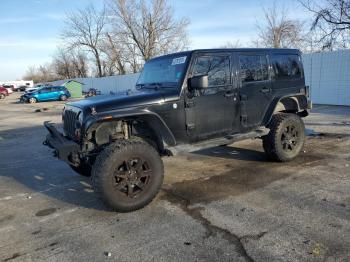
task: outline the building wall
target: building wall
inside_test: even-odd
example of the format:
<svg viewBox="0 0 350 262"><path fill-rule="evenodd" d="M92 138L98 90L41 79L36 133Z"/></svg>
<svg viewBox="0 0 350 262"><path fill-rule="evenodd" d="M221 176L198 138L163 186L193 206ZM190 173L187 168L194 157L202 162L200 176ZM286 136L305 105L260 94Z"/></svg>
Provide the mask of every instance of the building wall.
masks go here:
<svg viewBox="0 0 350 262"><path fill-rule="evenodd" d="M133 90L137 81L139 74L129 74L127 75L113 76L97 78L80 78L68 79L51 82L50 84L55 85L61 85L66 82L70 80L75 80L84 84L82 89L87 92L90 88L94 88L101 91L102 94L118 93L123 92L129 90Z"/></svg>
<svg viewBox="0 0 350 262"><path fill-rule="evenodd" d="M340 50L340 51L317 53L307 54L303 54L303 61L306 81L306 85L310 85L311 97L313 103L318 104L343 105L350 106L350 50Z"/></svg>

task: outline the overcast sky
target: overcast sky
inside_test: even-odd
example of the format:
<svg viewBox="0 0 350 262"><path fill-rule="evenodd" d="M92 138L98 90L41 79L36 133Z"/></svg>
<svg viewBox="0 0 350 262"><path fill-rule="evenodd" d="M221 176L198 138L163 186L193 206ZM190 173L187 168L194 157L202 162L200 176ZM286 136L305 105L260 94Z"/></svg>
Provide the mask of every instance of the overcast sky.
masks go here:
<svg viewBox="0 0 350 262"><path fill-rule="evenodd" d="M79 8L83 8L91 2L98 7L103 5L103 0L0 0L0 7L1 12L0 21L0 81L21 79L30 65L38 65L49 62L56 49L60 44L60 33L62 29L66 13L71 12ZM227 42L234 42L239 40L242 45L248 46L251 40L256 36L256 23L262 20L262 6L270 6L272 1L266 0L168 0L174 8L175 16L180 17L184 16L189 18L191 22L188 29L191 43L190 49L219 47ZM291 18L307 20L311 14L305 12L294 0L279 0L289 9Z"/></svg>

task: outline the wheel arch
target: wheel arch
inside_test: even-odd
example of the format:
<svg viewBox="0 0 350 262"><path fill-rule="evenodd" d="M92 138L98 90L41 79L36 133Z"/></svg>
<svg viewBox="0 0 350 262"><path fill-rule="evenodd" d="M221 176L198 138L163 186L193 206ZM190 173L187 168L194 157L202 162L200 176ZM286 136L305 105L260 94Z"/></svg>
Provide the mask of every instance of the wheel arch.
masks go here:
<svg viewBox="0 0 350 262"><path fill-rule="evenodd" d="M289 96L285 96L274 99L267 111L264 117L263 121L263 125L265 125L265 126L269 124L271 120L273 115L279 112L292 113L298 114L302 117L304 117L308 115L307 111L306 110L308 106L308 102L306 96L304 95L293 95Z"/></svg>
<svg viewBox="0 0 350 262"><path fill-rule="evenodd" d="M102 124L120 122L128 122L132 126L133 130L139 130L141 125L144 128L148 128L148 132L152 135L160 150L164 150L166 146L172 146L176 145L176 140L173 134L169 128L159 115L153 112L144 110L132 110L128 111L108 114L107 112L103 114L98 117L95 116L88 121L85 129L86 133L90 133L98 128Z"/></svg>

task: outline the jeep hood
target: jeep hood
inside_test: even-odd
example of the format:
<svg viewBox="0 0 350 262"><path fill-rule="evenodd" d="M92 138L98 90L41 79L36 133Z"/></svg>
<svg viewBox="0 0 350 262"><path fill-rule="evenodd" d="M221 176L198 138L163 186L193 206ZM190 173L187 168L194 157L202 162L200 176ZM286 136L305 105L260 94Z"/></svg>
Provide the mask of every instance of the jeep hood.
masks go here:
<svg viewBox="0 0 350 262"><path fill-rule="evenodd" d="M93 97L87 98L79 101L66 103L68 104L65 105L81 108L84 112L89 113L91 112L91 108L94 107L97 113L125 108L143 106L160 103L167 101L170 99L174 99L178 98L178 90L168 89L162 90L143 90L135 91L128 93L119 94L113 95L100 95Z"/></svg>

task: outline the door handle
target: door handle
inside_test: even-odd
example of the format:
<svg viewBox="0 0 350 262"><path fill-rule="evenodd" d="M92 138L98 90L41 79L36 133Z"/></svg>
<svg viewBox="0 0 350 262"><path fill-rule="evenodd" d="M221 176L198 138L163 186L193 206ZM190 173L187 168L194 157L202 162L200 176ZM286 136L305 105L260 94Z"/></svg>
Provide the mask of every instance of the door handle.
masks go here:
<svg viewBox="0 0 350 262"><path fill-rule="evenodd" d="M265 94L266 93L270 93L271 92L271 88L267 87L262 87L264 88L260 89L260 92Z"/></svg>

